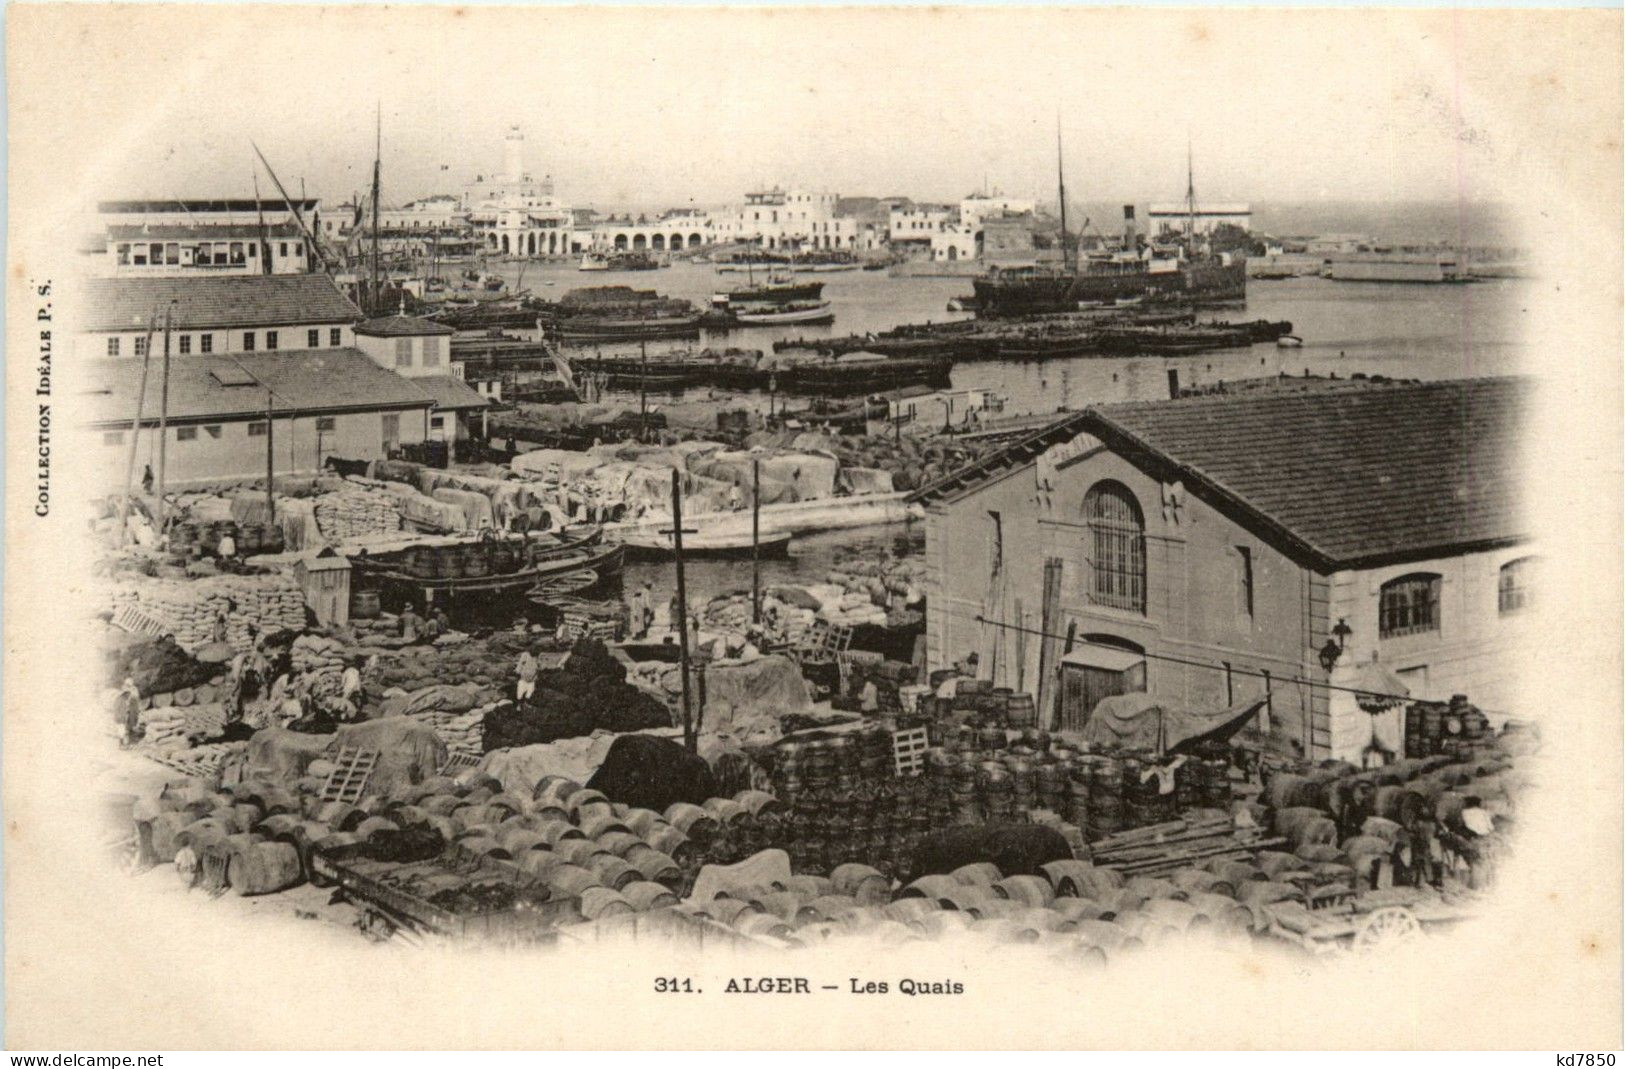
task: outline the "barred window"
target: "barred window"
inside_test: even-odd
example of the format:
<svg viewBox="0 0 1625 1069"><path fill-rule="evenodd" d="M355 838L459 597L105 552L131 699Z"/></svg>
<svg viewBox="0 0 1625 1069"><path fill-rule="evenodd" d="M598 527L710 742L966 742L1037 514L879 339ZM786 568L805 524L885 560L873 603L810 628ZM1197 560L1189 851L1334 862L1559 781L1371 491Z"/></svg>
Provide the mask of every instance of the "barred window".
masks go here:
<svg viewBox="0 0 1625 1069"><path fill-rule="evenodd" d="M1090 534L1090 601L1095 604L1142 613L1146 611L1145 525L1142 511L1132 493L1119 482L1105 481L1095 485L1085 496L1085 515Z"/></svg>
<svg viewBox="0 0 1625 1069"><path fill-rule="evenodd" d="M1498 609L1501 614L1513 613L1528 606L1532 599L1531 582L1537 561L1535 557L1523 557L1507 563L1500 568L1498 586Z"/></svg>
<svg viewBox="0 0 1625 1069"><path fill-rule="evenodd" d="M422 339L423 355L422 361L424 367L437 367L440 363L440 341L438 337L429 336Z"/></svg>
<svg viewBox="0 0 1625 1069"><path fill-rule="evenodd" d="M1392 638L1438 630L1440 625L1439 601L1441 576L1429 573L1415 573L1392 580L1381 587L1379 610L1379 638Z"/></svg>
<svg viewBox="0 0 1625 1069"><path fill-rule="evenodd" d="M307 348L314 349L320 347L320 332L318 328L311 328L307 330Z"/></svg>

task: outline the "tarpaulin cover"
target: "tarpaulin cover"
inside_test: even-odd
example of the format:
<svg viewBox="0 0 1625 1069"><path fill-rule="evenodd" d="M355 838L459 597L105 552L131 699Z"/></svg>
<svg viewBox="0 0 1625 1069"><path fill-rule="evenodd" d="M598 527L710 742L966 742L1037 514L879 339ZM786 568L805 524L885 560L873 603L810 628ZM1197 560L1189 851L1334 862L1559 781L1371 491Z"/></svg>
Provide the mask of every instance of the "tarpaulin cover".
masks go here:
<svg viewBox="0 0 1625 1069"><path fill-rule="evenodd" d="M290 785L304 776L310 764L324 753L332 741L332 736L303 733L281 728L267 728L257 732L249 739L246 751L246 775L250 778L268 778Z"/></svg>
<svg viewBox="0 0 1625 1069"><path fill-rule="evenodd" d="M706 865L700 869L690 895L692 900L702 905L730 892L744 891L777 885L783 886L791 877L790 858L782 849L766 849L732 865Z"/></svg>
<svg viewBox="0 0 1625 1069"><path fill-rule="evenodd" d="M372 472L374 479L406 483L417 486L418 474L424 466L413 462L381 459L374 462Z"/></svg>
<svg viewBox="0 0 1625 1069"><path fill-rule="evenodd" d="M981 862L992 862L1007 877L1017 875L1042 875L1042 866L1054 861L1071 859L1073 855L1063 836L1053 828L1030 824L987 824L955 827L925 835L914 852L910 869L902 882L906 883L925 875L950 873L964 865Z"/></svg>
<svg viewBox="0 0 1625 1069"><path fill-rule="evenodd" d="M610 747L601 766L585 786L603 793L612 802L662 811L678 801L699 805L717 794L717 782L705 761L676 742L647 735L621 735Z"/></svg>
<svg viewBox="0 0 1625 1069"><path fill-rule="evenodd" d="M1095 707L1083 731L1084 741L1095 746L1149 750L1157 752L1176 752L1202 741L1224 741L1247 723L1265 703L1266 697L1260 696L1221 710L1196 710L1171 700L1144 693L1130 693L1103 698Z"/></svg>
<svg viewBox="0 0 1625 1069"><path fill-rule="evenodd" d="M368 793L387 795L430 778L444 765L448 755L446 746L433 729L415 718L398 716L341 726L336 735L337 746L379 751L379 757L367 787Z"/></svg>
<svg viewBox="0 0 1625 1069"><path fill-rule="evenodd" d="M316 519L313 500L300 498L285 498L277 501L277 522L282 532L285 551L296 551L323 546L325 542Z"/></svg>
<svg viewBox="0 0 1625 1069"><path fill-rule="evenodd" d="M480 768L498 779L506 790L530 797L543 777L549 775L561 776L577 783L585 783L598 771L617 735L600 731L590 735L558 740L554 742L494 750L484 755Z"/></svg>
<svg viewBox="0 0 1625 1069"><path fill-rule="evenodd" d="M420 492L414 487L401 482L384 482L378 488L393 499L403 518L423 526L449 531L468 531L466 513L460 504L437 500Z"/></svg>
<svg viewBox="0 0 1625 1069"><path fill-rule="evenodd" d="M415 715L433 712L461 713L473 708L479 703L483 688L476 684L458 685L434 685L422 688L409 694L391 695L383 701L384 716Z"/></svg>
<svg viewBox="0 0 1625 1069"><path fill-rule="evenodd" d="M771 742L783 734L780 718L784 715L806 711L812 703L805 681L797 665L785 656L762 656L751 663L732 665L710 664L703 669L706 694L703 729L707 734L728 735L738 744Z"/></svg>
<svg viewBox="0 0 1625 1069"><path fill-rule="evenodd" d="M490 499L476 491L455 489L448 487L440 487L433 490L432 497L436 500L456 505L463 511L466 530L477 530L494 527L494 517Z"/></svg>
<svg viewBox="0 0 1625 1069"><path fill-rule="evenodd" d="M846 467L841 470L841 483L844 489L853 494L882 493L894 493L894 486L891 472L881 469Z"/></svg>

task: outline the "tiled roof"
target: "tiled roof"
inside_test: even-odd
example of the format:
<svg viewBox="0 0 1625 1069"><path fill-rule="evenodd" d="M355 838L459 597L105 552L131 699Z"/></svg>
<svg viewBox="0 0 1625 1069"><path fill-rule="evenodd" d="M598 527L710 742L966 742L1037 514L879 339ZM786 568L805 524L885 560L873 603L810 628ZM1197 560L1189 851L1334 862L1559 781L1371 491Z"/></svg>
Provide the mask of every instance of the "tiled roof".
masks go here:
<svg viewBox="0 0 1625 1069"><path fill-rule="evenodd" d="M176 330L270 326L312 323L352 322L361 318L359 310L338 289L328 276L321 274L212 276L208 277L118 278L92 279L85 281L80 326L87 331L124 331L147 328L149 318L156 313L159 326L164 312L174 300L172 324Z"/></svg>
<svg viewBox="0 0 1625 1069"><path fill-rule="evenodd" d="M443 324L419 317L400 315L393 315L370 319L356 325L354 333L371 336L391 337L433 335L450 335L456 333L453 329Z"/></svg>
<svg viewBox="0 0 1625 1069"><path fill-rule="evenodd" d="M318 413L331 410L420 409L431 406L431 396L416 383L378 365L353 347L310 350L287 350L238 356L177 356L170 360L168 416L173 423L250 418L264 414L267 399L265 386L274 391L276 412ZM105 388L86 397L85 410L91 424L129 423L133 420L141 374L141 359L117 359L91 362L87 377ZM157 422L161 388L158 374L149 372L143 404L143 425Z"/></svg>
<svg viewBox="0 0 1625 1069"><path fill-rule="evenodd" d="M286 211L290 205L305 213L319 207L319 198L306 198L294 203L279 198L258 200L240 198L236 199L119 200L98 202L97 211L102 214L166 213L187 212L210 213L243 213L252 214L262 210L275 212Z"/></svg>
<svg viewBox="0 0 1625 1069"><path fill-rule="evenodd" d="M414 377L406 380L433 398L435 408L439 410L456 410L484 408L489 406L489 400L461 380L451 375Z"/></svg>
<svg viewBox="0 0 1625 1069"><path fill-rule="evenodd" d="M959 492L1027 462L1052 445L1086 431L1166 480L1181 479L1190 490L1274 540L1295 557L1322 569L1374 565L1520 541L1528 533L1518 507L1518 459L1532 386L1526 379L1504 378L1374 386L1362 389L1250 394L1102 406L1069 416L1035 435L921 491L916 499L927 500Z"/></svg>
<svg viewBox="0 0 1625 1069"><path fill-rule="evenodd" d="M296 222L267 223L263 228L254 223L240 224L126 224L112 225L107 228L109 238L114 241L205 240L252 240L264 236L270 238L290 238L300 236L301 232Z"/></svg>

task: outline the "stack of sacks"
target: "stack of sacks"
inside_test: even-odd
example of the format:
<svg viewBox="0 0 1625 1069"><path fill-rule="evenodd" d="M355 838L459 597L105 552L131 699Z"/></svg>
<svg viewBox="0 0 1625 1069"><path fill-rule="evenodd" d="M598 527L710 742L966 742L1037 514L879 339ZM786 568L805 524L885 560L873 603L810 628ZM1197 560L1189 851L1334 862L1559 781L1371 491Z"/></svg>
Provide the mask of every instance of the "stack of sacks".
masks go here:
<svg viewBox="0 0 1625 1069"><path fill-rule="evenodd" d="M294 640L291 650L291 660L295 670L308 673L332 669L342 670L345 665L345 655L347 647L336 639L314 635L303 635Z"/></svg>
<svg viewBox="0 0 1625 1069"><path fill-rule="evenodd" d="M342 542L358 536L399 530L401 526L400 513L390 495L347 483L342 489L317 499L314 513L321 532L330 541Z"/></svg>
<svg viewBox="0 0 1625 1069"><path fill-rule="evenodd" d="M493 705L485 705L463 713L440 709L416 715L416 719L430 727L446 746L449 753L453 755L461 753L478 757L483 751L482 741L484 716Z"/></svg>
<svg viewBox="0 0 1625 1069"><path fill-rule="evenodd" d="M129 603L160 622L184 649L193 650L210 643L216 614L226 612L228 628L227 641L236 650L246 650L250 644L248 630L251 624L263 632L302 629L306 620L302 591L291 577L280 574L239 576L221 575L193 581L149 580L122 583L113 589L113 607Z"/></svg>
<svg viewBox="0 0 1625 1069"><path fill-rule="evenodd" d="M144 732L143 741L150 746L165 748L184 743L187 733L187 723L185 711L175 706L151 707L140 714L140 723Z"/></svg>

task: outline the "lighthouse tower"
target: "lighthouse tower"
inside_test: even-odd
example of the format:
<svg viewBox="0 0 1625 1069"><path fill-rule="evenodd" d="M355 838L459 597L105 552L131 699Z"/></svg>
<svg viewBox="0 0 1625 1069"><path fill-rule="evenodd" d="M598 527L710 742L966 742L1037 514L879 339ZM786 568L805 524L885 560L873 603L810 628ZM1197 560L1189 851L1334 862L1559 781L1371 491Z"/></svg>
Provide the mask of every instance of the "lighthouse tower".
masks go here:
<svg viewBox="0 0 1625 1069"><path fill-rule="evenodd" d="M524 150L524 137L518 125L512 125L505 138L504 151L504 169L502 179L504 183L513 186L519 186L524 180L523 158Z"/></svg>

